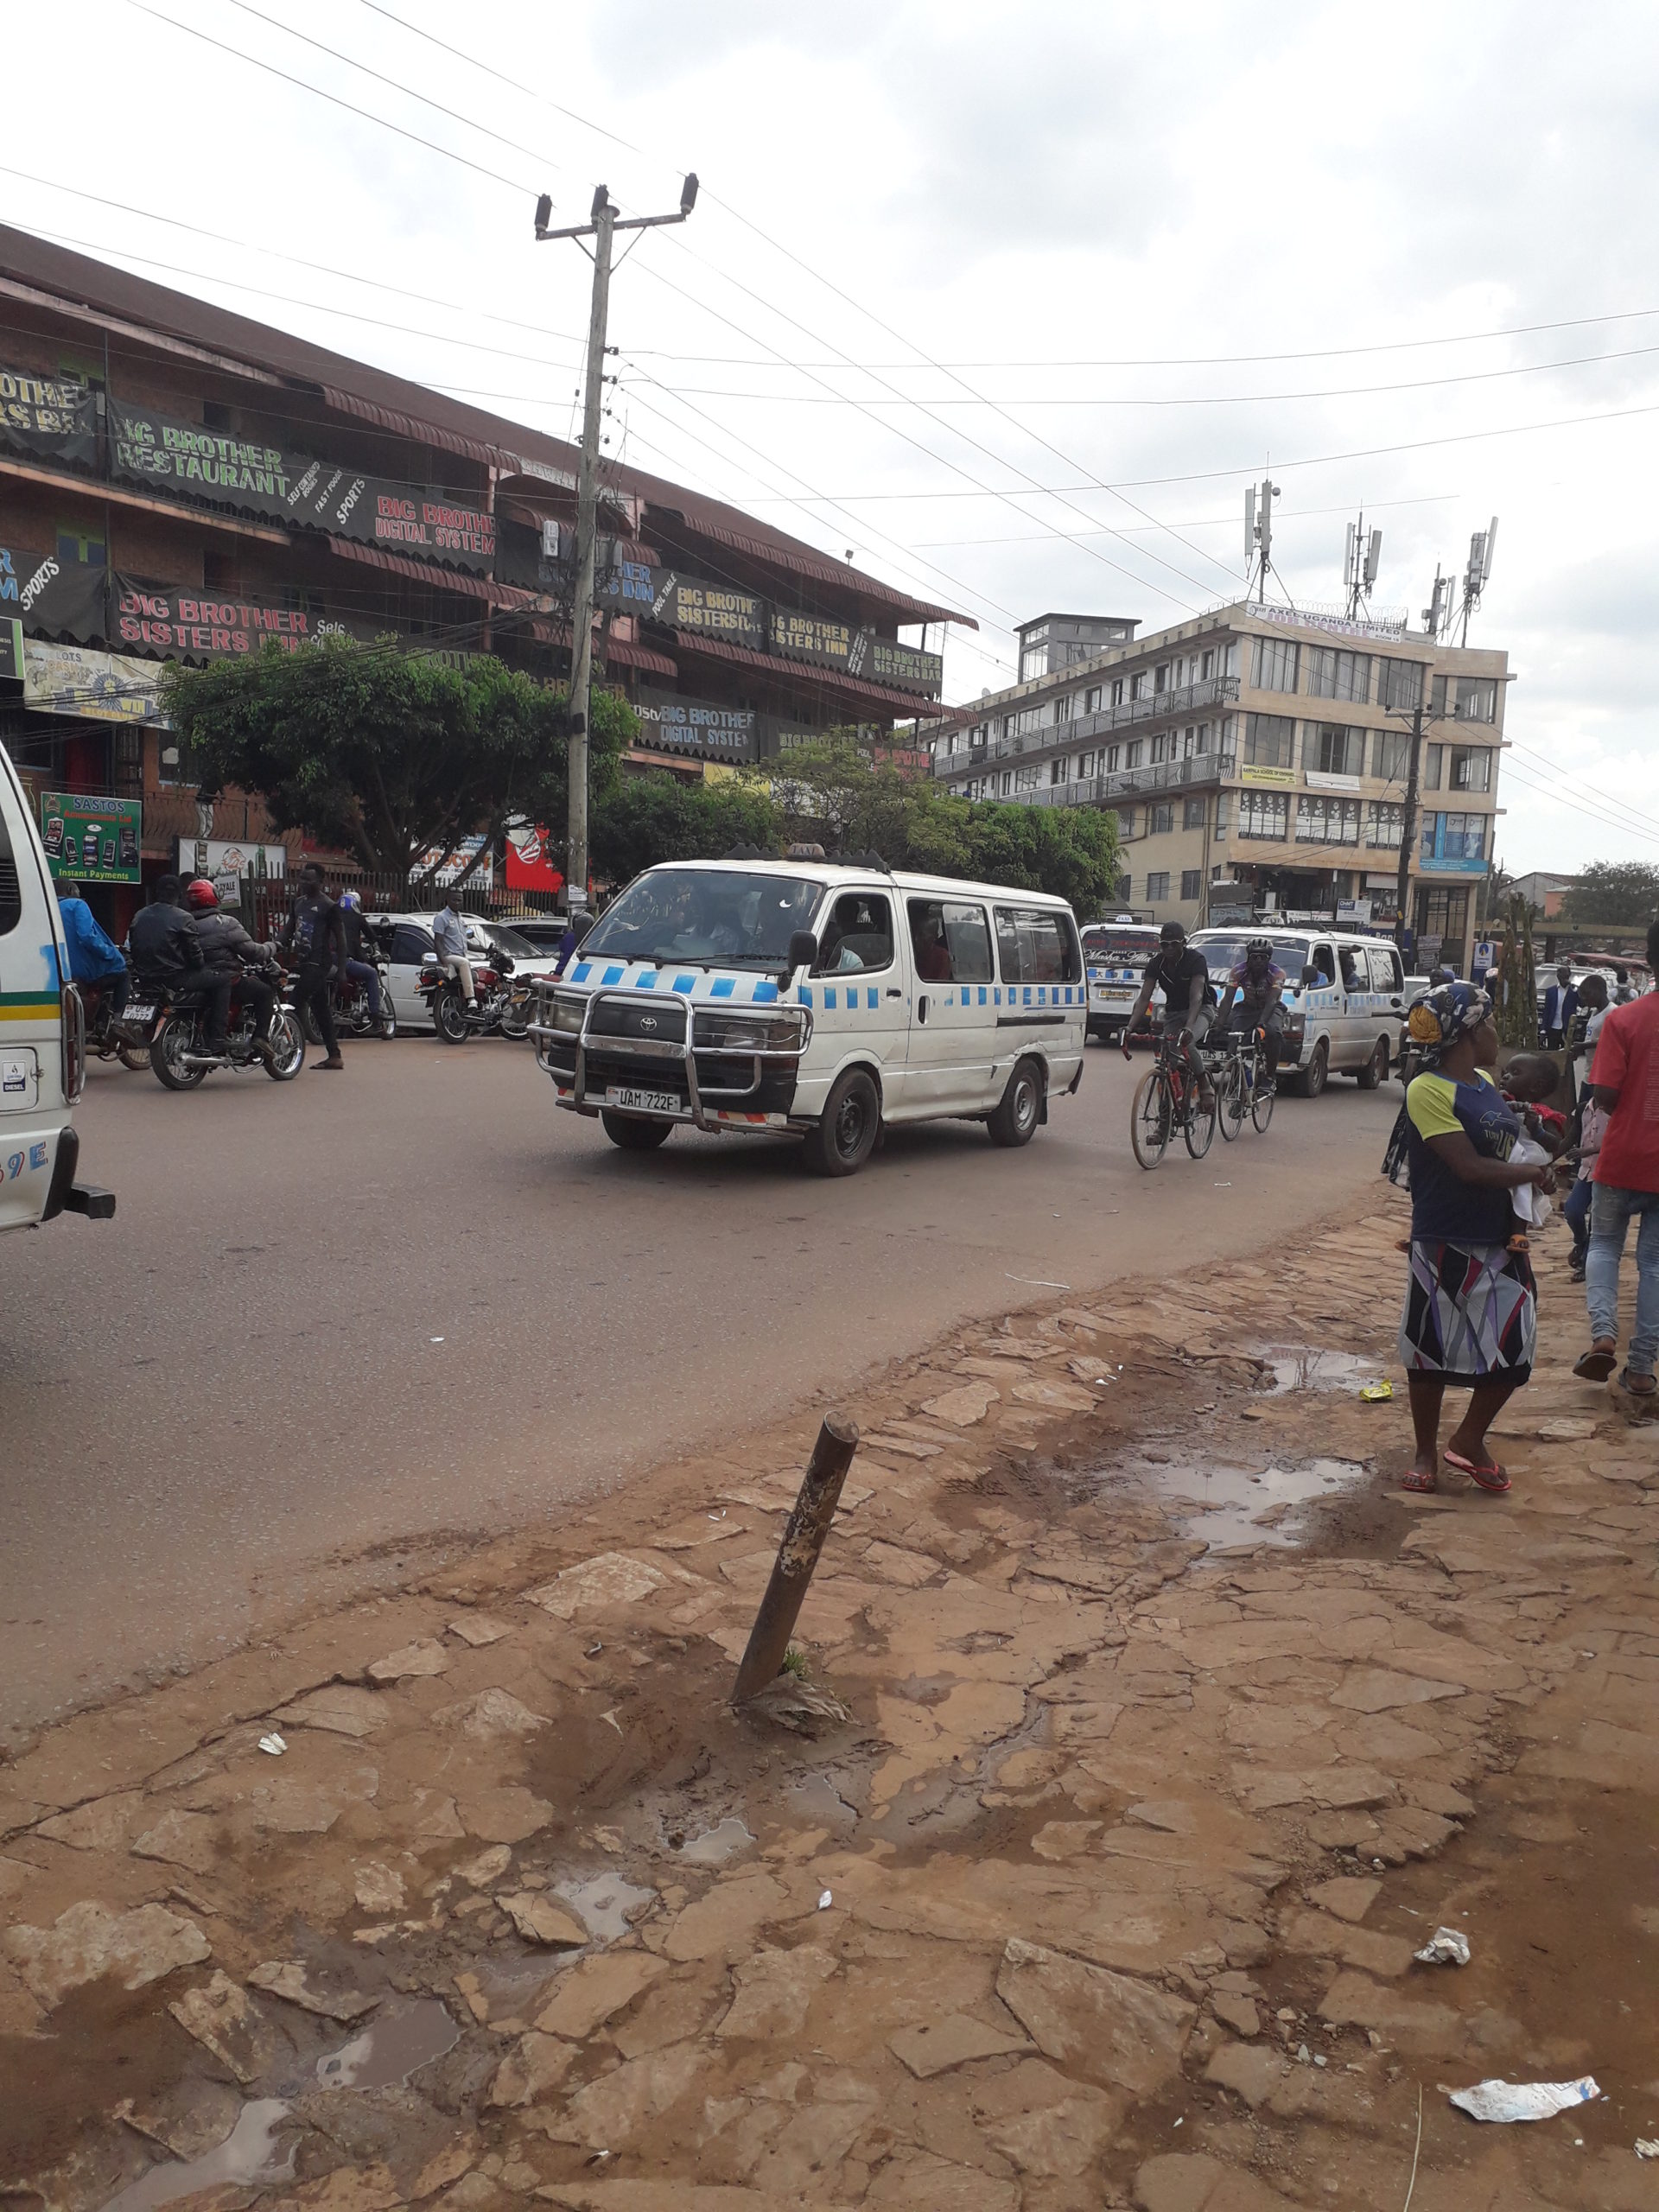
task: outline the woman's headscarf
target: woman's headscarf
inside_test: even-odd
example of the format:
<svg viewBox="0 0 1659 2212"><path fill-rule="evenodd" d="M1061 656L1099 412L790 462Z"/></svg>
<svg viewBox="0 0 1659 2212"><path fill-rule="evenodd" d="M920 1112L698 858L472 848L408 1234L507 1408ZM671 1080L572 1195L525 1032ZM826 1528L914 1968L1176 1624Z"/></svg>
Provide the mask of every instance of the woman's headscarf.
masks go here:
<svg viewBox="0 0 1659 2212"><path fill-rule="evenodd" d="M1488 994L1472 984L1459 982L1438 987L1412 1002L1406 1027L1410 1042L1420 1049L1424 1067L1436 1067L1447 1052L1491 1016L1492 1002Z"/></svg>

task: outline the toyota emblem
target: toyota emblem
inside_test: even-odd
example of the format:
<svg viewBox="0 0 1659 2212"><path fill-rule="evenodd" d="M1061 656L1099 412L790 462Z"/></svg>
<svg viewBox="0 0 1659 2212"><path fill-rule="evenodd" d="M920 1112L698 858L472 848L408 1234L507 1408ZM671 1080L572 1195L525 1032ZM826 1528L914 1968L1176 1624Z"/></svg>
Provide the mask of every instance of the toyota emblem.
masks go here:
<svg viewBox="0 0 1659 2212"><path fill-rule="evenodd" d="M639 1025L642 1032L654 1032L658 1025L655 1016L645 1015L642 1018Z"/></svg>

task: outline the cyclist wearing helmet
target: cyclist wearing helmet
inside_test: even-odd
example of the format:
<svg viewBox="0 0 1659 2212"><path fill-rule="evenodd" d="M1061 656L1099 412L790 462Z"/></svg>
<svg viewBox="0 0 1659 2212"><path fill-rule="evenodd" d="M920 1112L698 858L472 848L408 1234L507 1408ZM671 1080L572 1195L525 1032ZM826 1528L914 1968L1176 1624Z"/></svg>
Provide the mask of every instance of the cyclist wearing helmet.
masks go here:
<svg viewBox="0 0 1659 2212"><path fill-rule="evenodd" d="M1275 1080L1282 1036L1281 993L1287 978L1286 971L1274 962L1272 942L1263 936L1249 940L1242 960L1232 967L1214 1027L1218 1036L1227 1033L1236 998L1238 1027L1265 1030L1268 1084L1271 1086Z"/></svg>
<svg viewBox="0 0 1659 2212"><path fill-rule="evenodd" d="M1165 1033L1178 1037L1185 1065L1197 1087L1200 1105L1207 1114L1213 1102L1213 1092L1198 1052L1213 1018L1207 964L1202 953L1188 946L1185 931L1179 922L1168 921L1161 927L1160 950L1148 960L1138 999L1124 1027L1121 1047L1125 1059L1131 1058L1129 1037L1145 1015L1154 988L1161 987L1166 996Z"/></svg>
<svg viewBox="0 0 1659 2212"><path fill-rule="evenodd" d="M270 957L270 948L251 939L238 919L222 910L213 881L199 877L186 886L182 902L194 920L205 961L209 1014L206 1050L221 1053L226 1051L228 1015L233 998L252 1004L255 1015L254 1040L262 1058L270 1058L269 1032L276 1001L274 990L259 975L249 972L243 963L262 964Z"/></svg>
<svg viewBox="0 0 1659 2212"><path fill-rule="evenodd" d="M365 923L360 895L354 888L342 889L338 900L346 937L346 954L344 974L350 982L361 984L366 991L372 1020L378 1027L382 1015L382 998L378 972L372 962L363 958Z"/></svg>

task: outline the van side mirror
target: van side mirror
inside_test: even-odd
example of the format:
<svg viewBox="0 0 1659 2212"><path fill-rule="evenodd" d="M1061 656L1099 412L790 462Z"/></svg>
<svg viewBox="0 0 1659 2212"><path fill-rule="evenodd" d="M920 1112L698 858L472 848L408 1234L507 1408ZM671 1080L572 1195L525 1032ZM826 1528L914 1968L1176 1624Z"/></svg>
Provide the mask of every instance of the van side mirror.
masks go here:
<svg viewBox="0 0 1659 2212"><path fill-rule="evenodd" d="M1318 988L1327 981L1320 969L1309 964L1301 972L1300 983L1303 988Z"/></svg>
<svg viewBox="0 0 1659 2212"><path fill-rule="evenodd" d="M810 970L817 957L818 947L816 937L810 931L797 931L791 934L787 950L785 969L779 980L780 988L787 988L797 973L803 968Z"/></svg>

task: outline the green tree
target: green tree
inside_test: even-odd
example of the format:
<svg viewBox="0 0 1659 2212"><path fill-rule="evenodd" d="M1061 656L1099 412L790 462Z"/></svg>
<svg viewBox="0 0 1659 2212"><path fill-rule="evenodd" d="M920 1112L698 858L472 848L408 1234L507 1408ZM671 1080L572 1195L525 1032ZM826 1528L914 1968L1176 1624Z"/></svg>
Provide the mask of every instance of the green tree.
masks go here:
<svg viewBox="0 0 1659 2212"><path fill-rule="evenodd" d="M1585 869L1563 901L1564 917L1572 923L1604 923L1624 927L1644 926L1659 912L1659 868L1639 862L1610 863L1596 863Z"/></svg>
<svg viewBox="0 0 1659 2212"><path fill-rule="evenodd" d="M642 869L662 861L718 858L739 844L753 844L764 852L778 852L782 845L782 815L764 786L745 779L693 783L667 772L622 776L590 813L590 849L596 874L615 883L625 883Z"/></svg>
<svg viewBox="0 0 1659 2212"><path fill-rule="evenodd" d="M487 654L456 667L428 655L335 638L291 654L270 643L257 658L194 670L170 666L162 681L167 707L209 793L231 784L264 797L279 829L297 828L318 842L354 853L366 868L397 878L404 893L422 854L480 833L492 843L507 819L523 814L547 825L557 841L567 815L565 696ZM590 794L601 803L618 779L616 753L639 728L632 709L612 693L594 692L591 719Z"/></svg>

